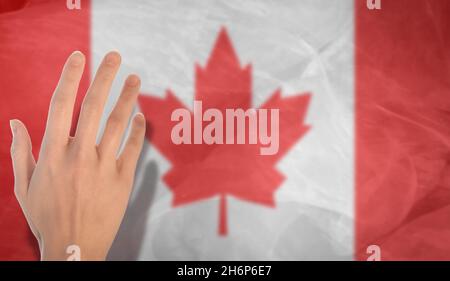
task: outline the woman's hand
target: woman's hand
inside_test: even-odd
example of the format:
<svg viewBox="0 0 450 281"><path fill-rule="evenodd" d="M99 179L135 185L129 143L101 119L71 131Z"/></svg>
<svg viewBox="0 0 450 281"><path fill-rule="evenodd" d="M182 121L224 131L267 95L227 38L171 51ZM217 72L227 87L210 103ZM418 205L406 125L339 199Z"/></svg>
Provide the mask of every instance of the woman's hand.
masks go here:
<svg viewBox="0 0 450 281"><path fill-rule="evenodd" d="M33 158L30 139L26 127L19 120L12 120L13 141L11 151L15 180L15 193L31 229L38 240L43 260L67 260L66 248L74 244L79 247L82 260L104 260L111 246L120 225L127 206L133 182L136 165L143 143L145 132L145 121L142 114L135 115L132 122L132 129L122 153L118 155L119 147L139 92L140 80L136 75L130 75L127 79L117 103L108 120L101 142L97 146L96 139L102 113L114 78L119 68L121 58L117 52L110 52L105 56L85 97L79 119L75 137L70 136L71 123L74 103L85 63L84 54L75 51L67 60L51 101L44 138L37 163Z"/></svg>

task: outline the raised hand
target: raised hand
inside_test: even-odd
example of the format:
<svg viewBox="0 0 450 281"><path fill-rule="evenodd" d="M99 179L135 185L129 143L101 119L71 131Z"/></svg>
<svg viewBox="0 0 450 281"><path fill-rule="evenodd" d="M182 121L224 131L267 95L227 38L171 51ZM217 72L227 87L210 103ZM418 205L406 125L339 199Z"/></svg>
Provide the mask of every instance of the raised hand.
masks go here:
<svg viewBox="0 0 450 281"><path fill-rule="evenodd" d="M144 139L145 131L145 121L143 115L139 113L133 117L131 132L121 153L118 155L120 145L139 92L140 80L136 75L130 75L126 80L116 105L109 117L103 136L99 144L95 143L101 117L112 83L119 68L121 59L117 52L110 52L104 58L84 99L75 136L70 136L71 123L75 99L84 68L85 58L81 52L74 52L66 61L58 84L51 101L44 138L37 163L34 159L31 150L32 145L25 125L18 120L11 120L13 139L11 150L15 180L15 193L30 227L38 241L42 260L67 260L67 248L72 245L79 247L81 260L102 260L106 257L123 218L133 184L135 170Z"/></svg>

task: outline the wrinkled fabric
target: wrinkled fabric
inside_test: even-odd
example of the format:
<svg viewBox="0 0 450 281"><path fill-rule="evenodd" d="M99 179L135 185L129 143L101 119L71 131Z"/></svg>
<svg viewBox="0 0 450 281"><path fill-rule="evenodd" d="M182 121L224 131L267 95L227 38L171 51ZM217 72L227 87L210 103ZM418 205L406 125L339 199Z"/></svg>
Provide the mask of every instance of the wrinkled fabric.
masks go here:
<svg viewBox="0 0 450 281"><path fill-rule="evenodd" d="M108 256L109 260L365 260L370 256L369 245L379 246L381 260L450 260L449 238L450 154L450 2L446 0L381 0L381 10L368 10L366 0L291 0L282 2L249 0L185 1L166 0L160 1L81 0L81 10L68 10L63 0L13 0L0 4L0 259L38 259L37 247L13 194L13 178L9 154L10 138L8 120L18 118L28 126L33 143L33 153L37 156L45 124L49 101L65 58L74 50L79 49L87 55L87 66L75 108L78 113L83 95L104 53L114 48L122 53L123 62L102 118L102 129L116 100L125 77L133 71L142 77L142 100L163 99L169 89L183 106L191 110L198 85L197 70L206 68L220 31L225 28L241 68L250 67L251 105L257 109L279 91L281 98L286 99L309 93L310 98L303 121L299 116L298 125L310 128L269 169L256 163L252 173L241 177L255 193L274 178L283 179L266 198L266 203L226 194L227 235L219 230L222 208L219 194L176 204L173 184L184 180L165 180L173 167L173 152L162 149L151 141L151 119L148 123L149 132L138 165L132 197L117 237ZM197 184L184 186L187 193L196 193ZM226 167L240 166L229 162L219 164ZM211 189L215 188L214 178L209 174ZM135 111L146 111L141 102ZM210 156L206 162L210 165L217 159ZM228 159L224 152L219 159Z"/></svg>
<svg viewBox="0 0 450 281"><path fill-rule="evenodd" d="M415 260L432 259L450 259L448 228L448 211L450 184L450 39L450 3L446 1L383 1L383 8L377 13L368 13L362 2L357 6L356 41L356 123L356 148L357 154L356 167L356 256L364 260L366 244L376 244L382 249L382 258Z"/></svg>

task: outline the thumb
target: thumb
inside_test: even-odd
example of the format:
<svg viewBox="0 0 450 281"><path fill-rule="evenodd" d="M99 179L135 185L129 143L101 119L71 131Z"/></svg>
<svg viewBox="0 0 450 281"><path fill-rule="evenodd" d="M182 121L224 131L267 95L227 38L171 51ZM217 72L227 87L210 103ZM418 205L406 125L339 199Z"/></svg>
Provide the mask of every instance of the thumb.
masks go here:
<svg viewBox="0 0 450 281"><path fill-rule="evenodd" d="M26 128L24 124L18 120L11 120L10 123L11 128L13 137L11 148L11 155L14 173L15 182L14 189L17 198L20 203L27 193L30 179L36 165L35 160L32 154L32 146L30 137Z"/></svg>

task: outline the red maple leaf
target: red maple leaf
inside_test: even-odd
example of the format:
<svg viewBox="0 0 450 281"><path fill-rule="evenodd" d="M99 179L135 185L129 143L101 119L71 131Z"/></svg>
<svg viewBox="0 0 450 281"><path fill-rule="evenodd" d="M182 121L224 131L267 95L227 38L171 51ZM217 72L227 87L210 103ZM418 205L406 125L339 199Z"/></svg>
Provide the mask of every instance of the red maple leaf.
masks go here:
<svg viewBox="0 0 450 281"><path fill-rule="evenodd" d="M163 180L173 192L173 206L177 206L195 201L209 198L215 196L220 196L219 219L219 234L223 235L227 234L226 203L226 195L231 195L244 200L275 207L274 192L280 185L284 179L283 175L275 169L276 162L308 131L309 127L303 123L310 97L310 93L282 98L280 90L276 90L271 97L261 108L268 109L279 109L279 151L273 155L260 155L261 143L253 144L173 144L171 137L171 131L176 122L171 121L171 115L174 110L181 108L186 108L182 103L171 91L167 89L165 98L144 95L140 96L139 103L148 123L147 137L156 147L172 164L171 169L163 176ZM220 32L205 69L196 64L195 100L202 101L204 111L210 108L218 108L225 116L225 108L240 108L244 110L251 108L252 83L251 78L251 65L241 67L226 30L223 28Z"/></svg>

